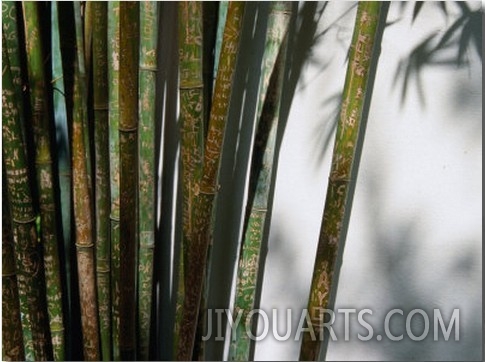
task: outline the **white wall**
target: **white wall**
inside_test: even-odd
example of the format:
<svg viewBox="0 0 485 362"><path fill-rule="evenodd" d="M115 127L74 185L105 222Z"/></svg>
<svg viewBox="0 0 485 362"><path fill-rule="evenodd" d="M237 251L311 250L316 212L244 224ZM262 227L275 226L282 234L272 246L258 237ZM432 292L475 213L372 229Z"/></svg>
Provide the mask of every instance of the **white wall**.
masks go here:
<svg viewBox="0 0 485 362"><path fill-rule="evenodd" d="M472 360L481 360L482 346L482 196L481 155L482 149L481 62L474 48L467 49L467 66L445 65L428 65L421 70L422 98L415 82L409 83L405 102L401 102L402 77L394 84L398 62L409 55L412 49L427 36L437 31L442 33L454 20L459 12L454 3L446 3L450 13L446 17L435 4L426 3L413 26L411 20L414 3L404 8L393 2L387 21L398 21L385 30L352 211L341 271L335 308L370 308L374 312L370 318L377 334L383 334L384 315L393 308L404 309L405 316L394 316L396 333L403 329L406 313L417 307L427 311L432 319L432 310L438 307L448 321L453 307L460 310L460 341L434 342L431 333L424 341L414 342L406 337L398 343L387 340L360 342L355 333L368 333L357 328L356 318L351 319L350 342L343 341L343 329L335 327L339 341L329 343L327 360ZM255 360L294 360L298 358L300 343L294 340L300 310L306 308L327 183L333 140L333 124L346 69L345 61L356 9L351 2L330 2L318 22L317 32L328 31L317 39L303 67L292 102L280 153L261 305L268 313L274 308L281 309L281 316L288 307L293 309L292 339L280 343L269 336L256 344ZM422 331L421 320L416 316L416 334ZM455 57L458 47L443 54ZM480 7L480 3L472 3L473 9Z"/></svg>

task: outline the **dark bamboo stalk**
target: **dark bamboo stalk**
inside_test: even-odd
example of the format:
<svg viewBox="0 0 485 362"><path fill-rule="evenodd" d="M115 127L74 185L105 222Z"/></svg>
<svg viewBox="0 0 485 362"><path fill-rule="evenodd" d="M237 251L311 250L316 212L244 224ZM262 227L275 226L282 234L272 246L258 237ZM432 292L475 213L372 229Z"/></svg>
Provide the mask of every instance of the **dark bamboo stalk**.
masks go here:
<svg viewBox="0 0 485 362"><path fill-rule="evenodd" d="M2 194L3 198L2 207L2 316L2 360L7 361L17 361L25 359L20 312L19 296L17 280L17 275L15 263L15 256L13 235L7 190L5 168L2 163L3 174L2 185Z"/></svg>
<svg viewBox="0 0 485 362"><path fill-rule="evenodd" d="M47 106L47 90L45 82L44 61L42 42L42 30L40 24L38 3L32 2L23 2L26 39L27 66L30 90L31 107L32 111L31 124L33 129L35 148L35 161L41 220L41 238L44 249L44 263L47 291L47 300L54 356L54 360L65 360L64 324L63 319L62 287L60 273L61 272L58 248L57 226L58 210L55 200L54 191L53 164L51 152L50 121Z"/></svg>
<svg viewBox="0 0 485 362"><path fill-rule="evenodd" d="M16 263L20 301L21 319L26 360L32 361L39 360L49 360L53 358L48 317L43 264L41 247L37 239L36 219L29 177L28 164L23 141L21 122L18 110L18 98L13 83L13 78L8 63L7 46L5 40L5 33L2 33L2 58L3 62L2 77L2 126L3 156L9 196L16 257Z"/></svg>
<svg viewBox="0 0 485 362"><path fill-rule="evenodd" d="M82 31L80 6L79 2L74 2L74 10L77 45L77 54L74 75L72 141L72 165L73 185L74 215L76 223L75 230L79 284L79 288L83 342L84 358L88 360L100 360L99 337L99 328L96 289L96 280L92 207L92 196L90 190L90 180L88 163L89 155L87 151L88 129L86 101L85 61L82 43Z"/></svg>
<svg viewBox="0 0 485 362"><path fill-rule="evenodd" d="M138 71L139 49L139 4L135 2L120 2L120 109L119 132L120 154L120 297L120 356L122 360L134 360L136 356L136 328L135 324L136 314L136 256L138 239L137 234L137 203L138 171L137 143L138 127Z"/></svg>
<svg viewBox="0 0 485 362"><path fill-rule="evenodd" d="M315 332L306 331L303 336L300 354L300 360L316 360L319 355L323 334L324 315L321 311L329 308L330 297L339 245L342 245L346 227L343 222L352 197L349 191L351 179L355 166L354 162L356 149L360 148L363 140L359 139L360 126L362 121L365 98L367 93L371 91L368 86L371 62L378 54L375 41L379 24L381 9L383 5L379 2L359 2L352 40L339 120L337 128L328 186L312 281L311 289L307 308L310 318L309 328Z"/></svg>
<svg viewBox="0 0 485 362"><path fill-rule="evenodd" d="M110 246L110 211L109 146L109 104L107 42L107 3L97 1L92 3L91 8L92 23L93 93L95 162L95 203L96 237L96 262L98 307L100 330L102 359L108 361L112 360L111 353L111 319Z"/></svg>
<svg viewBox="0 0 485 362"><path fill-rule="evenodd" d="M112 319L112 358L116 361L120 360L119 340L120 330L120 312L119 308L120 298L120 247L119 240L120 236L119 223L119 207L120 203L119 188L119 44L120 40L119 17L119 10L120 6L119 1L110 1L108 4L108 61L109 109L109 146L111 211L110 218L111 270L111 297Z"/></svg>
<svg viewBox="0 0 485 362"><path fill-rule="evenodd" d="M183 203L182 210L182 235L179 268L179 284L177 298L177 306L175 320L174 342L175 350L174 355L178 354L180 332L185 291L186 267L187 250L191 247L194 212L195 186L201 181L204 144L204 109L203 98L204 94L203 75L203 7L201 2L180 2L179 7L179 54L180 96L181 148L182 196Z"/></svg>
<svg viewBox="0 0 485 362"><path fill-rule="evenodd" d="M223 139L229 106L232 83L239 46L240 32L245 5L243 2L231 2L229 6L220 59L218 75L216 81L207 137L204 155L203 173L199 187L197 184L195 190L195 216L193 222L193 233L191 245L187 249L185 296L177 355L178 360L189 360L192 356L202 291L207 263L208 248L211 240L211 225L213 206L217 187L217 179Z"/></svg>

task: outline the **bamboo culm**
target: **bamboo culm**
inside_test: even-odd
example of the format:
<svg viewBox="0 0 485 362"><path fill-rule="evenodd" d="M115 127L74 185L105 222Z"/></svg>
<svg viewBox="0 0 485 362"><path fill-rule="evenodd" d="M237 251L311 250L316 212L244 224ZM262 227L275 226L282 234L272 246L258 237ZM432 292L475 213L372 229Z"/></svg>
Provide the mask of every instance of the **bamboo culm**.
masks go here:
<svg viewBox="0 0 485 362"><path fill-rule="evenodd" d="M371 61L377 54L375 41L377 33L382 3L376 2L359 2L352 40L339 120L337 128L329 180L315 262L308 305L307 309L309 314L308 331L304 332L300 354L300 360L316 360L319 356L323 330L323 309L328 309L338 250L343 241L341 236L345 234L343 222L348 204L352 196L349 192L350 179L355 167L354 161L356 150L359 146L359 135L366 93L370 91L368 86Z"/></svg>
<svg viewBox="0 0 485 362"><path fill-rule="evenodd" d="M119 223L120 206L119 185L119 73L119 45L120 40L119 17L120 6L119 1L109 1L108 6L108 67L109 105L109 145L110 191L111 202L110 225L111 267L111 299L112 321L112 358L116 361L120 360L119 340L120 330L120 313L119 309L120 297L120 247L119 240L120 236Z"/></svg>
<svg viewBox="0 0 485 362"><path fill-rule="evenodd" d="M196 186L200 181L202 174L202 167L204 147L204 107L203 98L204 94L203 75L203 7L201 2L180 2L179 7L179 55L180 93L181 143L182 223L182 237L180 251L180 257L178 269L179 275L174 333L174 355L177 356L178 352L182 317L186 286L186 280L188 276L186 272L187 254L192 245L194 210ZM192 358L191 354L188 359Z"/></svg>
<svg viewBox="0 0 485 362"><path fill-rule="evenodd" d="M35 161L41 221L41 239L44 250L44 264L47 292L47 301L54 357L58 361L65 360L65 349L62 294L61 271L58 248L57 226L58 208L55 201L54 189L53 166L51 151L50 122L47 106L47 91L43 64L44 60L40 24L38 3L32 2L24 2L23 5L26 39L27 66L30 89L31 108L32 112L31 123L33 129L35 148Z"/></svg>
<svg viewBox="0 0 485 362"><path fill-rule="evenodd" d="M208 248L211 240L211 226L213 205L217 188L217 180L222 146L229 105L233 77L235 69L245 3L241 2L230 2L229 7L219 63L219 69L216 81L204 154L203 172L200 184L196 189L195 208L195 217L193 221L192 243L186 252L187 257L185 269L186 274L185 295L177 354L177 360L188 360L192 357L201 297L205 275Z"/></svg>
<svg viewBox="0 0 485 362"><path fill-rule="evenodd" d="M136 356L136 297L135 293L136 277L136 259L138 241L137 224L137 202L138 168L137 146L138 128L138 74L139 52L139 3L122 1L120 5L120 76L120 105L119 133L120 167L120 267L121 271L120 276L120 334L119 338L120 350L120 359L125 360L134 360Z"/></svg>
<svg viewBox="0 0 485 362"><path fill-rule="evenodd" d="M3 197L2 208L2 313L4 317L2 319L2 360L7 361L19 361L25 359L20 312L19 296L17 280L17 275L15 263L15 256L13 236L7 189L6 180L5 168L2 163L3 174L2 185L2 193Z"/></svg>
<svg viewBox="0 0 485 362"><path fill-rule="evenodd" d="M11 71L16 94L18 95L20 104L18 108L19 116L22 123L22 132L24 143L26 143L25 128L24 119L25 121L24 108L22 105L24 100L23 94L27 94L23 87L22 68L21 64L20 43L20 37L18 21L18 2L14 1L2 1L2 30L6 35L5 37Z"/></svg>
<svg viewBox="0 0 485 362"><path fill-rule="evenodd" d="M72 173L75 226L75 242L77 254L77 261L79 280L79 289L84 358L88 360L99 360L101 356L99 346L100 342L99 335L99 326L96 291L96 277L94 247L94 232L92 210L92 199L89 169L89 153L87 149L87 140L88 126L86 109L86 81L84 63L84 54L83 49L80 4L75 1L74 10L77 45L77 54L74 75L73 108L72 141Z"/></svg>
<svg viewBox="0 0 485 362"><path fill-rule="evenodd" d="M70 251L71 239L71 215L72 211L71 194L71 171L70 158L69 135L67 116L67 111L62 62L59 27L58 11L57 2L51 2L51 18L52 30L51 34L52 70L52 97L54 109L54 118L56 133L60 136L56 137L58 170L58 178L60 193L60 211L62 222L62 232L61 236L64 244L64 261L63 265L66 276L71 275ZM66 285L67 303L65 307L65 315L70 315L72 301L70 277L65 278ZM69 318L64 318L64 329L70 331ZM70 359L67 346L71 344L66 341L66 353L65 358ZM69 339L69 334L66 334L66 339Z"/></svg>
<svg viewBox="0 0 485 362"><path fill-rule="evenodd" d="M258 107L259 118L251 164L247 207L244 224L245 225L244 236L239 259L234 311L233 315L241 315L241 320L232 336L229 355L229 360L251 360L251 341L246 331L248 313L256 307L256 291L258 284L258 278L261 250L267 218L273 173L273 161L275 157L276 136L285 70L287 43L287 34L292 6L291 2L275 2L270 5L270 11L260 88L260 97ZM256 323L253 323L253 331Z"/></svg>
<svg viewBox="0 0 485 362"><path fill-rule="evenodd" d="M101 346L101 353L102 359L108 361L112 360L111 353L111 304L110 237L110 207L109 156L109 112L107 42L107 3L101 2L92 2L90 14L92 18L92 51L94 130L95 172L95 197L96 255L97 291Z"/></svg>
<svg viewBox="0 0 485 362"><path fill-rule="evenodd" d="M140 38L139 73L139 131L138 138L139 160L139 186L138 190L139 210L139 242L138 265L138 285L137 333L138 339L137 360L149 360L150 327L152 302L153 266L153 259L155 243L155 216L156 212L155 201L155 189L156 185L155 172L156 168L155 159L155 101L157 61L157 46L158 2L144 1L140 3Z"/></svg>
<svg viewBox="0 0 485 362"><path fill-rule="evenodd" d="M29 177L28 164L23 141L21 122L17 106L18 98L13 83L13 79L8 62L8 56L4 33L2 37L2 57L3 61L2 78L2 135L4 163L9 197L12 226L15 247L17 276L20 301L21 320L25 353L25 359L29 361L44 360L51 360L53 357L51 344L44 277L44 270L41 249L37 239L36 219Z"/></svg>

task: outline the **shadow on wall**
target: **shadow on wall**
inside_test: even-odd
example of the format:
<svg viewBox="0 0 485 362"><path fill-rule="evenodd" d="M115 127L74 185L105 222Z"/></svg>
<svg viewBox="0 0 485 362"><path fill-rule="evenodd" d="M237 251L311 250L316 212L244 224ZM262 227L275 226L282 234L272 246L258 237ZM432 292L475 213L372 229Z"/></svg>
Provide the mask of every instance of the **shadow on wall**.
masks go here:
<svg viewBox="0 0 485 362"><path fill-rule="evenodd" d="M432 251L423 249L422 215L418 210L413 217L400 217L395 222L387 215L383 215L382 208L384 201L380 185L381 181L376 173L366 180L368 190L366 203L374 206L368 209L368 222L373 232L368 238L372 243L373 269L369 275L374 275L377 279L373 288L384 293L380 297L386 307L385 314L395 307L404 311L403 317L397 314L391 319L390 330L396 337L404 333L404 339L396 343L385 338L380 342L374 338L368 342L362 342L367 350L380 350L386 360L482 360L482 316L480 292L469 294L477 280L477 271L481 269L481 261L476 246L480 244L476 239L469 243L462 240L443 240L443 249L447 244L463 246L455 258L443 260L439 257L441 250ZM422 309L428 315L430 331L424 341L412 341L405 330L405 318L414 309ZM459 341L454 340L454 329L447 342L440 329L437 342L433 340L433 312L435 308L439 309L448 328L453 308L459 308ZM411 329L416 336L420 336L424 331L423 318L418 315L411 319ZM384 323L374 326L375 335L385 336ZM365 293L366 286L361 286L361 292ZM379 320L384 321L384 315Z"/></svg>
<svg viewBox="0 0 485 362"><path fill-rule="evenodd" d="M433 2L427 3L420 1L414 3L412 22L413 24L422 17L424 7L434 7L442 13L446 30L433 32L412 49L409 55L399 61L394 82L395 88L401 80L401 105L403 105L409 92L415 90L419 95L419 99L423 108L426 104L426 98L422 78L424 70L429 67L446 66L453 69L470 66L470 51L476 52L482 62L482 12L481 8L474 10L465 2L461 1L451 2ZM401 11L405 11L410 3L405 2L400 3ZM387 25L391 25L403 20L402 18ZM410 85L411 81L415 83L415 88Z"/></svg>

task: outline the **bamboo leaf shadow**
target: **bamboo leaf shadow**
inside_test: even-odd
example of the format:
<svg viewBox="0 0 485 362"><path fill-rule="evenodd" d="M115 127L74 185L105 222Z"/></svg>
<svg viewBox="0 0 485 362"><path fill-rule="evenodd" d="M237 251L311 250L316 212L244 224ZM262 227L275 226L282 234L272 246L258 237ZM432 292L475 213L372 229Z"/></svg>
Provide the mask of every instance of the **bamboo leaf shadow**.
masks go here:
<svg viewBox="0 0 485 362"><path fill-rule="evenodd" d="M467 57L469 48L474 48L482 62L482 9L472 11L466 2L454 2L461 12L456 19L452 17L445 3L437 2L432 6L438 6L443 13L447 21L453 20L450 26L444 31L442 35L438 32L432 33L417 45L410 53L407 57L400 60L397 67L394 80L394 88L398 85L399 81L402 81L401 90L401 106L404 104L411 89L409 84L414 81L421 105L424 107L426 103L422 74L425 68L432 66L445 66L457 68L470 65ZM423 3L417 2L414 7L412 22L414 22L421 12Z"/></svg>

